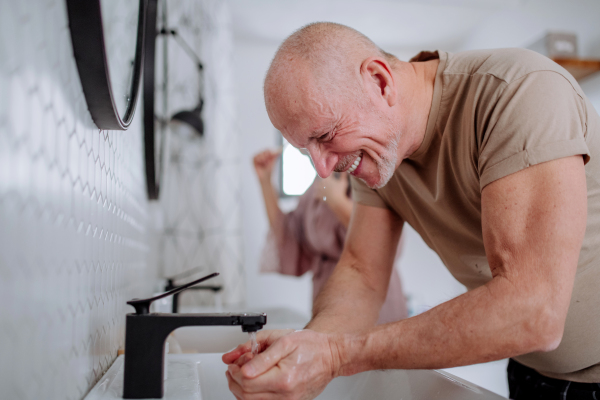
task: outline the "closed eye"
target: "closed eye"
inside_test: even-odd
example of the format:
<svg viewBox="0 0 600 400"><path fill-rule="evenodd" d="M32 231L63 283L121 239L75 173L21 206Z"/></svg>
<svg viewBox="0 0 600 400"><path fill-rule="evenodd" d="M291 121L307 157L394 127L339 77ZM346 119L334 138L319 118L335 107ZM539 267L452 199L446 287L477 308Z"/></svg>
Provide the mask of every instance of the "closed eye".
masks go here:
<svg viewBox="0 0 600 400"><path fill-rule="evenodd" d="M335 134L335 131L331 131L322 135L317 138L320 142L325 142L330 141L334 138Z"/></svg>

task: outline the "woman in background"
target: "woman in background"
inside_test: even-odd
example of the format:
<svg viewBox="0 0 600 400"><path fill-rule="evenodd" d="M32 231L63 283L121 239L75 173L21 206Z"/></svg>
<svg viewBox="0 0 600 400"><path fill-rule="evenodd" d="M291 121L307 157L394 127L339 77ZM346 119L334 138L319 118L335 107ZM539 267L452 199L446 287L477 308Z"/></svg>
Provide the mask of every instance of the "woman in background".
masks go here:
<svg viewBox="0 0 600 400"><path fill-rule="evenodd" d="M286 214L281 211L278 204L278 196L271 182L272 171L281 151L264 150L254 157L254 167L260 183L270 225L270 229L261 261L261 272L273 272L287 275L300 276L309 271L313 271L313 301L332 273L341 255L352 209L352 201L350 197L349 176L345 173L332 175L326 179L316 178L314 182L300 198L296 209ZM407 317L406 301L402 291L400 279L397 270L393 268L386 299L379 314L378 324L399 320Z"/></svg>

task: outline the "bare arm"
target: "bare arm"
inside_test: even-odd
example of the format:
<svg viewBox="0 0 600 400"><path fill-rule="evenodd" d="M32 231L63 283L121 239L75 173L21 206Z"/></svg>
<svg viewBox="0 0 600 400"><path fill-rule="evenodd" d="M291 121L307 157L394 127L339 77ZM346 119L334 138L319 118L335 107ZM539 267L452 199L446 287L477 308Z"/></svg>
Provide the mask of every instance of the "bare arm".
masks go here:
<svg viewBox="0 0 600 400"><path fill-rule="evenodd" d="M373 323L368 316L381 300L376 293L386 279L369 268L383 260L370 250L372 230L357 236L347 245L344 256L315 307L315 317L308 326L312 329L292 333L264 334L261 340L264 351L245 364L231 365L243 354L250 350L247 343L222 357L229 364L228 381L232 391L242 399L248 393L273 392L283 394L316 396L333 377L375 369L410 369L443 368L489 361L536 351L549 351L557 347L561 339L586 226L587 210L587 195L584 165L579 155L540 164L500 179L487 186L482 193L482 228L485 247L493 277L488 283L415 317L361 331ZM363 214L357 207L351 225L351 231L366 224L357 220ZM363 304L346 292L358 291L365 299ZM370 254L375 257L370 263L366 256ZM383 241L383 250L390 244ZM399 228L391 232L399 235Z"/></svg>
<svg viewBox="0 0 600 400"><path fill-rule="evenodd" d="M341 257L332 275L315 301L313 307L313 318L307 328L323 332L348 331L358 331L373 326L378 318L380 309L385 299L403 222L394 212L384 209L355 204L351 225L346 238L346 244ZM353 315L349 320L348 315Z"/></svg>
<svg viewBox="0 0 600 400"><path fill-rule="evenodd" d="M352 212L353 204L352 200L345 196L343 197L339 197L335 202L331 201L327 197L327 205L328 205L345 228L349 227Z"/></svg>
<svg viewBox="0 0 600 400"><path fill-rule="evenodd" d="M348 173L341 173L341 175L337 177L333 174L324 179L318 178L315 183L315 196L320 200L324 201L326 205L330 208L345 228L349 227L353 206L353 202L347 194L349 184Z"/></svg>
<svg viewBox="0 0 600 400"><path fill-rule="evenodd" d="M441 368L489 361L536 351L550 351L557 347L561 340L573 286L579 253L585 232L587 212L587 197L584 165L580 155L536 165L501 179L487 186L482 193L482 227L485 247L493 277L487 284L458 297L414 318L374 328L367 335L340 335L333 340L339 373L345 375L369 369L390 368Z"/></svg>
<svg viewBox="0 0 600 400"><path fill-rule="evenodd" d="M261 189L269 222L271 228L275 228L278 226L277 222L283 217L283 213L279 207L278 202L278 196L271 182L270 178L268 179L261 179L260 182Z"/></svg>
<svg viewBox="0 0 600 400"><path fill-rule="evenodd" d="M256 173L259 180L267 214L271 228L275 229L279 226L278 222L283 218L283 214L278 204L278 196L271 182L271 177L274 164L281 152L280 151L264 150L253 157L253 162Z"/></svg>

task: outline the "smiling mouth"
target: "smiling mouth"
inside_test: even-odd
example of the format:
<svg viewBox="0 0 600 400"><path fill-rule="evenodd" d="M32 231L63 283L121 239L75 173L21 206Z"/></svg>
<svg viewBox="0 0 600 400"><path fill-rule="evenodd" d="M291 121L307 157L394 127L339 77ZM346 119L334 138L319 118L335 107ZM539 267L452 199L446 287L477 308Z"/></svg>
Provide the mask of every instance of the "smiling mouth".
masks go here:
<svg viewBox="0 0 600 400"><path fill-rule="evenodd" d="M360 163L362 159L362 155L359 155L358 157L348 169L346 172L350 173L354 172Z"/></svg>

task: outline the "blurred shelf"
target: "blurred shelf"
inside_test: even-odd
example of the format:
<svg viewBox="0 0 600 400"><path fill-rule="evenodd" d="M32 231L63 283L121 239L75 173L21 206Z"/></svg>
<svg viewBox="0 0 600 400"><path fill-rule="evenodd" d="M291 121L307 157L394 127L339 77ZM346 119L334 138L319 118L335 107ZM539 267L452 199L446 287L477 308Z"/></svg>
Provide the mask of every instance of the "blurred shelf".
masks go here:
<svg viewBox="0 0 600 400"><path fill-rule="evenodd" d="M564 68L575 77L576 80L580 80L594 73L600 71L600 60L579 59L559 58L554 58L553 60Z"/></svg>

